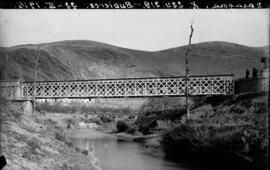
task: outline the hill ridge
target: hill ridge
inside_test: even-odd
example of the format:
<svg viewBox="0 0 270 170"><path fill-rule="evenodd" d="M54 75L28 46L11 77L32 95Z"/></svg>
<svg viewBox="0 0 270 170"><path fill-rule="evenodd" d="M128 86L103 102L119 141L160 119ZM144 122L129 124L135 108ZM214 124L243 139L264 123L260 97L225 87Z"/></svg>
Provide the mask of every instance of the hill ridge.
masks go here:
<svg viewBox="0 0 270 170"><path fill-rule="evenodd" d="M185 75L185 58L186 46L183 46L154 52L148 51L143 51L123 48L100 42L83 40L66 40L66 41L38 44L33 44L11 47L0 48L1 64L1 77L5 76L5 56L9 55L9 65L8 74L9 78L22 78L27 81L33 80L35 58L38 54L38 46L40 46L40 56L38 80L63 80L86 79L104 79L127 78L159 77L174 76L181 76ZM266 47L256 48L228 42L216 41L211 42L205 42L192 44L190 55L190 75L234 74L238 78L244 77L246 69L256 68L261 70L262 64L259 60L266 55L269 56L265 51Z"/></svg>
<svg viewBox="0 0 270 170"><path fill-rule="evenodd" d="M88 40L79 39L77 40L65 40L49 42L33 44L24 44L7 47L0 47L0 49L3 48L19 48L33 46L37 47L40 46L49 46L63 44L60 46L65 46L64 43L73 43L72 47L73 46L76 46L73 44L77 43L81 43L83 42L89 44L89 43L93 44L97 44L104 45L108 47L113 47L125 49L130 50L148 52L157 52L169 50L179 48L183 48L189 46L187 45L178 46L160 50L154 50L152 51L136 49L124 47L119 46L103 42ZM264 48L269 49L270 46L250 46L236 43L224 41L206 41L208 42L204 42L192 43L191 46L203 45L208 44L216 44L220 43L225 44L236 45L244 47L255 48ZM78 46L80 45L75 45Z"/></svg>

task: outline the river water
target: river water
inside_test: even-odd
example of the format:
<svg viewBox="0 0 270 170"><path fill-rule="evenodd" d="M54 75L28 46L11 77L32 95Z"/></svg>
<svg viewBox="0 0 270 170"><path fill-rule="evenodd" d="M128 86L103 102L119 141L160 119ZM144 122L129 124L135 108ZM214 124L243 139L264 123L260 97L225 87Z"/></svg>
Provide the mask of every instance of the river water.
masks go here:
<svg viewBox="0 0 270 170"><path fill-rule="evenodd" d="M116 137L99 132L91 129L81 130L74 131L69 134L74 146L84 149L88 147L93 149L96 158L98 159L103 170L190 170L190 168L186 168L182 165L165 159L162 151L154 151L146 148L141 144L131 142L123 141L118 140Z"/></svg>

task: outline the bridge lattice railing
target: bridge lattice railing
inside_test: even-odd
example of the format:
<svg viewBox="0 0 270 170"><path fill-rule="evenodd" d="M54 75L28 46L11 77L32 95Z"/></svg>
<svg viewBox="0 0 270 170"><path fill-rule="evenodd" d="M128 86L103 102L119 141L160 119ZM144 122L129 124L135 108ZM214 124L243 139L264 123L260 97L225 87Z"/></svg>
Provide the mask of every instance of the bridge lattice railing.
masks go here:
<svg viewBox="0 0 270 170"><path fill-rule="evenodd" d="M185 77L165 77L161 78L145 78L123 79L113 79L109 80L103 79L98 80L68 81L42 81L36 82L35 92L36 98L78 98L111 97L142 97L165 96L184 96L185 92L186 84ZM223 95L232 94L234 90L233 83L233 75L219 75L217 76L191 76L189 79L189 95ZM33 82L23 82L23 97L33 97L34 86Z"/></svg>

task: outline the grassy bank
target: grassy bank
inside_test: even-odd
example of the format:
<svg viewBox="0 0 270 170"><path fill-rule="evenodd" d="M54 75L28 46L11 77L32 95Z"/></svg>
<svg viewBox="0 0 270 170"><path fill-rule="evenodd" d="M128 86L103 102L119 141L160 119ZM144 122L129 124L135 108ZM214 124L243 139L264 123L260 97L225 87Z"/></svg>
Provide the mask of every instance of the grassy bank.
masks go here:
<svg viewBox="0 0 270 170"><path fill-rule="evenodd" d="M86 169L99 169L99 168L92 159L90 155L85 155L80 151L73 147L71 142L62 135L64 125L62 126L57 122L46 118L46 114L44 115L38 114L35 118L30 114L24 115L18 106L13 103L5 101L1 101L1 149L1 153L6 157L7 163L5 170L18 169L49 169L64 170L71 169L69 170Z"/></svg>
<svg viewBox="0 0 270 170"><path fill-rule="evenodd" d="M207 165L212 164L210 165L216 164L219 168L228 169L262 170L264 170L268 165L267 159L268 141L267 131L268 125L266 118L267 109L266 102L266 95L262 93L260 94L245 94L236 96L218 97L212 97L208 98L200 105L195 108L191 112L191 117L189 120L185 120L175 127L166 131L163 136L162 140L162 144L168 157L178 158L176 160L180 160L195 161L203 163Z"/></svg>
<svg viewBox="0 0 270 170"><path fill-rule="evenodd" d="M255 93L251 94L245 94L229 96L215 96L195 98L191 110L191 115L188 120L185 116L185 109L178 108L174 109L167 109L170 107L164 107L160 104L162 110L147 111L143 113L136 119L126 119L118 120L115 125L116 129L116 136L124 140L144 143L146 147L157 148L163 148L167 157L171 160L192 165L202 166L205 169L240 170L238 169L253 170L265 170L268 166L268 137L267 133L268 129L267 112L267 95L264 93Z"/></svg>

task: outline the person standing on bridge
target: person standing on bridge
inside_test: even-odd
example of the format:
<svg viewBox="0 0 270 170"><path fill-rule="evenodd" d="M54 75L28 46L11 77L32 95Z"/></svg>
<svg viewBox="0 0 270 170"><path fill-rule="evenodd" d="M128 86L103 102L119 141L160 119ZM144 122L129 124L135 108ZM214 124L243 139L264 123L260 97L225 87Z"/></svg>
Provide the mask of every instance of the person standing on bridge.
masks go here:
<svg viewBox="0 0 270 170"><path fill-rule="evenodd" d="M258 78L258 69L257 69L254 67L253 66L252 78Z"/></svg>
<svg viewBox="0 0 270 170"><path fill-rule="evenodd" d="M249 77L250 72L248 71L250 70L246 69L246 79L250 78Z"/></svg>

